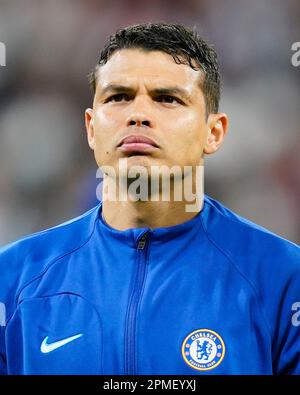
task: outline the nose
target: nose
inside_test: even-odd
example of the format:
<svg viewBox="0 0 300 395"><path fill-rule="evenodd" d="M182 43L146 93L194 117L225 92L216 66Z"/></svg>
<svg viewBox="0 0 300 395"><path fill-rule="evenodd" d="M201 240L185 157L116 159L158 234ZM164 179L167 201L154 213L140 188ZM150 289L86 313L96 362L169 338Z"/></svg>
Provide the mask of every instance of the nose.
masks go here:
<svg viewBox="0 0 300 395"><path fill-rule="evenodd" d="M126 127L133 126L139 127L144 126L149 127L153 127L153 121L148 113L152 110L149 108L149 104L147 100L143 97L136 97L133 104L133 107L131 107L130 114L127 119L126 122ZM147 109L147 111L144 110Z"/></svg>
<svg viewBox="0 0 300 395"><path fill-rule="evenodd" d="M142 114L133 114L128 118L127 122L127 126L136 126L140 127L141 126L145 126L150 127L151 125L149 118Z"/></svg>

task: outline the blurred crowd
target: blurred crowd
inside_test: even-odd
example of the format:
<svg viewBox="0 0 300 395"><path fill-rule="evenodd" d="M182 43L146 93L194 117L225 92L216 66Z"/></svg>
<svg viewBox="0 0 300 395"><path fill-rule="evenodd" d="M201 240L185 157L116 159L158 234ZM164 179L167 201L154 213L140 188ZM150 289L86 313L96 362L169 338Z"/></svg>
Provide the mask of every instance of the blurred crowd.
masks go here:
<svg viewBox="0 0 300 395"><path fill-rule="evenodd" d="M6 67L0 67L0 246L24 235L50 227L82 213L97 204L95 192L98 181L96 177L97 166L86 141L84 122L84 109L92 105L92 97L86 77L96 62L101 49L108 37L121 27L136 23L161 21L181 23L194 28L214 45L219 57L223 79L221 110L229 114L229 132L220 151L206 159L205 176L205 192L239 214L296 243L300 243L300 141L299 137L300 125L300 69L291 65L291 44L300 40L300 2L296 0L143 0L103 1L89 0L29 0L25 2L0 0L0 41L6 44Z"/></svg>

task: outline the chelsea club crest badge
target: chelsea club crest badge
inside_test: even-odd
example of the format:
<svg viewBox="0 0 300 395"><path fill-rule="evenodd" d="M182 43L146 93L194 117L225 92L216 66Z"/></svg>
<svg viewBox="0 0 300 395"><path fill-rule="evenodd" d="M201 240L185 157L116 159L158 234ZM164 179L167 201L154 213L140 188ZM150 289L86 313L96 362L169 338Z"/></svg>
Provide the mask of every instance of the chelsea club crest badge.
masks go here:
<svg viewBox="0 0 300 395"><path fill-rule="evenodd" d="M184 340L182 346L182 355L186 363L191 367L197 370L204 371L210 370L216 368L222 361L224 357L225 353L225 345L223 340L219 334L209 329L199 329L189 334Z"/></svg>

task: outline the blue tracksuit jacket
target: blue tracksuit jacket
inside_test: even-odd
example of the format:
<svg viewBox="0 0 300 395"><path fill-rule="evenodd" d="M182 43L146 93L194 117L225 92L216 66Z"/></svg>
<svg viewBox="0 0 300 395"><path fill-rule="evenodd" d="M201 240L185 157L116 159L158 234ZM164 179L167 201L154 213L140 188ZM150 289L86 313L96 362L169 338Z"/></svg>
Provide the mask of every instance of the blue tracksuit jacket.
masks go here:
<svg viewBox="0 0 300 395"><path fill-rule="evenodd" d="M101 204L81 216L63 224L29 236L2 248L0 252L0 373L5 374L185 374L189 375L214 374L300 374L300 247L235 214L215 200L205 195L203 210L191 220L175 226L151 229L147 228L128 229L124 231L114 230L101 217Z"/></svg>

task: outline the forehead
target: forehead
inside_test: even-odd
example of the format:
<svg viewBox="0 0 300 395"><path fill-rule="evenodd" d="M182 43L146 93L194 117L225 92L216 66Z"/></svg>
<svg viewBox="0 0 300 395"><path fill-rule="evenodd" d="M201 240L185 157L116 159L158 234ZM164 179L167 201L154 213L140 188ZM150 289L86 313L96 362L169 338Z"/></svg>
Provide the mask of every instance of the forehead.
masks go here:
<svg viewBox="0 0 300 395"><path fill-rule="evenodd" d="M166 85L174 85L175 82L177 86L183 87L191 92L199 87L199 82L202 75L202 71L193 69L188 65L175 63L172 56L161 51L146 51L139 49L122 49L114 53L105 65L99 67L97 74L97 84L103 87L109 84L124 84L124 82L134 84L142 81L151 86L157 86L162 87Z"/></svg>

